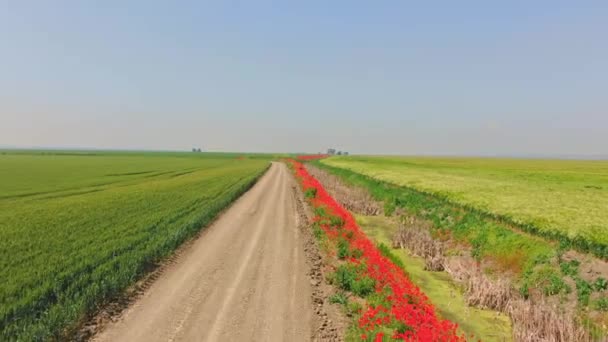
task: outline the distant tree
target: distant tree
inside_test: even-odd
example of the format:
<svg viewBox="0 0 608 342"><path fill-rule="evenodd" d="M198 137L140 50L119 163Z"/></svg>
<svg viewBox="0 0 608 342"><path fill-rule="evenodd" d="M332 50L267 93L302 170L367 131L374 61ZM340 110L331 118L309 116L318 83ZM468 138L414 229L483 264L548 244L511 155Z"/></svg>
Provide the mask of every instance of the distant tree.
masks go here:
<svg viewBox="0 0 608 342"><path fill-rule="evenodd" d="M192 152L197 152L197 149L196 148L192 148Z"/></svg>
<svg viewBox="0 0 608 342"><path fill-rule="evenodd" d="M338 155L342 155L342 152L341 151L337 151L336 155L337 154Z"/></svg>
<svg viewBox="0 0 608 342"><path fill-rule="evenodd" d="M199 154L201 151L201 149L199 147L197 151Z"/></svg>

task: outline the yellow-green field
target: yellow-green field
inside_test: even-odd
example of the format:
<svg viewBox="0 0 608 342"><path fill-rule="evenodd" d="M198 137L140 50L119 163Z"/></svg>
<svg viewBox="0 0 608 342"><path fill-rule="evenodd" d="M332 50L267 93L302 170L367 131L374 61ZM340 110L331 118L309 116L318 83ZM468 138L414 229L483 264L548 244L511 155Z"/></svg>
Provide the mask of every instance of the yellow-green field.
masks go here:
<svg viewBox="0 0 608 342"><path fill-rule="evenodd" d="M242 156L222 154L124 153L14 153L0 151L0 340L44 340L62 338L100 304L120 293L165 256L211 221L218 213L252 185L268 166L271 156Z"/></svg>
<svg viewBox="0 0 608 342"><path fill-rule="evenodd" d="M589 249L602 256L608 256L608 161L506 159L486 158L383 157L333 157L320 161L327 165L345 169L390 183L438 195L453 202L506 218L513 222L530 227L542 235L559 238L566 237L572 241L592 244Z"/></svg>

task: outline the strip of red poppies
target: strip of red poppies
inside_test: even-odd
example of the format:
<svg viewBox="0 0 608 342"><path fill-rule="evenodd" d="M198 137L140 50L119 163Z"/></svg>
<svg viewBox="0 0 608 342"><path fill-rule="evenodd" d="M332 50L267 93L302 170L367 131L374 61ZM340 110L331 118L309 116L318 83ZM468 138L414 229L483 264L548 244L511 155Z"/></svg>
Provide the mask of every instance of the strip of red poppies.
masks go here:
<svg viewBox="0 0 608 342"><path fill-rule="evenodd" d="M351 248L362 250L361 258L351 258L346 261L358 265L363 263L367 271L366 275L375 280L375 290L377 295L385 297L383 303L375 306L371 305L365 307L357 323L362 332L361 339L367 339L382 340L385 331L393 331L391 338L408 341L465 341L464 337L458 335L457 324L447 320L440 319L436 314L435 309L427 297L406 275L404 271L389 260L380 251L367 237L359 227L352 215L330 196L321 184L315 178L311 176L300 162L293 160L289 160L304 191L314 189L315 196L309 199L312 206L316 208L323 207L330 214L341 218L343 223L341 229L332 228L326 223L321 226L329 239L338 239L343 235L348 235L348 240Z"/></svg>

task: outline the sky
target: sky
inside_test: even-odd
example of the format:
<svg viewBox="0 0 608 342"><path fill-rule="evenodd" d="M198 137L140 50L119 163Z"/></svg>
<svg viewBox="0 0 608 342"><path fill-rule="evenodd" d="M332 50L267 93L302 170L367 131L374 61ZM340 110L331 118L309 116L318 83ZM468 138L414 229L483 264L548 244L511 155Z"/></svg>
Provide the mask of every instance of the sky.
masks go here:
<svg viewBox="0 0 608 342"><path fill-rule="evenodd" d="M318 152L330 147L362 154L512 155L608 155L608 2L604 1L314 1L57 1L8 1L0 3L0 147L22 147L188 150L194 146L213 151L291 152Z"/></svg>

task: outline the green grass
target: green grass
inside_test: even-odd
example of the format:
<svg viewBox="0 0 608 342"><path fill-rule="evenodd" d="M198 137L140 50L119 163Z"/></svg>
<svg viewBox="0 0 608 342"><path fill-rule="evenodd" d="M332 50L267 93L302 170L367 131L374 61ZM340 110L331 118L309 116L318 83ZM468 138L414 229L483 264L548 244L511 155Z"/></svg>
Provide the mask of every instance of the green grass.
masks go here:
<svg viewBox="0 0 608 342"><path fill-rule="evenodd" d="M325 165L347 170L392 184L431 194L449 201L502 219L517 225L523 229L549 238L567 241L580 250L592 252L601 257L608 258L608 211L606 207L608 200L608 161L537 160L525 159L457 158L409 157L333 157L320 162Z"/></svg>
<svg viewBox="0 0 608 342"><path fill-rule="evenodd" d="M267 167L271 156L246 156L242 159L230 154L113 153L97 152L93 153L17 152L1 151L0 156L0 284L0 340L40 340L65 338L77 324L102 303L115 297L164 257L207 224L224 208L251 186Z"/></svg>
<svg viewBox="0 0 608 342"><path fill-rule="evenodd" d="M424 259L410 256L405 249L392 249L390 253L400 259L399 263L405 270L412 281L418 285L436 307L441 316L459 324L460 329L468 336L475 335L473 340L492 341L510 341L512 336L510 319L505 315L489 310L483 310L467 306L460 290L451 280L448 274L444 272L429 272L424 270ZM356 219L360 226L368 236L377 243L391 246L391 237L397 226L391 223L386 217L378 216L374 217L357 215Z"/></svg>

